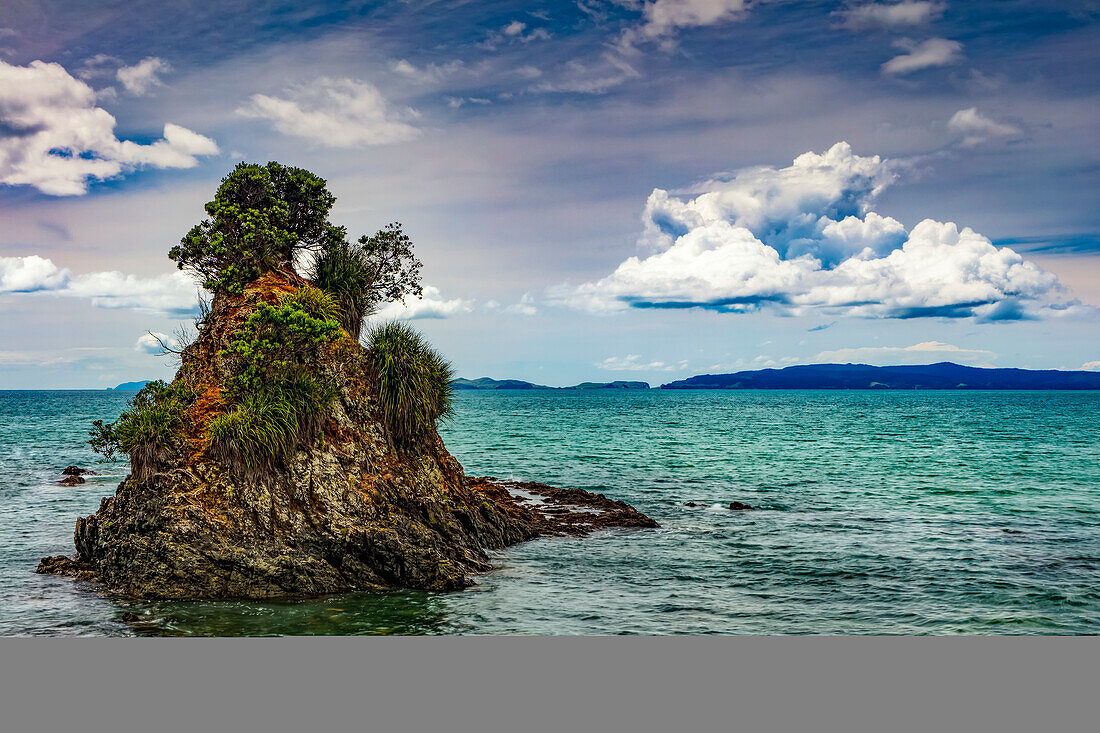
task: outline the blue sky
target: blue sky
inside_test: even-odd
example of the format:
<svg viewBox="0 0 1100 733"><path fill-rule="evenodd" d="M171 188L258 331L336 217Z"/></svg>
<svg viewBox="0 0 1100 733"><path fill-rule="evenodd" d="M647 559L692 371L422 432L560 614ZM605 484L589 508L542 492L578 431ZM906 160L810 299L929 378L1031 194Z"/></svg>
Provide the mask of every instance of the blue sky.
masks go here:
<svg viewBox="0 0 1100 733"><path fill-rule="evenodd" d="M459 374L567 384L590 379L643 379L655 384L695 374L823 361L914 363L938 361L1039 368L1100 368L1100 35L1098 2L624 0L539 3L473 2L15 2L0 9L0 388L95 387L172 374L166 359L151 353L145 331L171 334L193 309L195 289L165 254L197 220L220 179L237 161L275 161L307 167L327 179L338 200L332 219L358 235L401 220L425 263L426 298L382 314L411 319L454 361Z"/></svg>

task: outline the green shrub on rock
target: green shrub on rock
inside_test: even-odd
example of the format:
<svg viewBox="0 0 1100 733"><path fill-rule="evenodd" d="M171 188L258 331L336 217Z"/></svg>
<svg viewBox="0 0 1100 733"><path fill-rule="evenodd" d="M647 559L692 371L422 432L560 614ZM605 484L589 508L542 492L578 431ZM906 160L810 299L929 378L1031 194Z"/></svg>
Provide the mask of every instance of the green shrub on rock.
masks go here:
<svg viewBox="0 0 1100 733"><path fill-rule="evenodd" d="M367 346L376 383L377 395L386 425L398 447L409 447L420 437L435 427L436 422L452 414L451 382L454 376L452 367L419 333L405 323L391 322L374 327L368 335Z"/></svg>
<svg viewBox="0 0 1100 733"><path fill-rule="evenodd" d="M133 475L139 480L144 480L156 472L157 465L164 461L182 432L186 411L195 399L195 394L180 382L169 385L159 380L148 383L129 403L128 407L115 422L107 424L95 420L88 444L107 460L112 460L118 452L130 456Z"/></svg>
<svg viewBox="0 0 1100 733"><path fill-rule="evenodd" d="M402 300L407 296L421 296L420 273L421 264L412 253L412 243L398 222L390 224L372 236L362 236L355 245L346 241L346 230L341 227L331 227L313 264L312 279L315 285L333 294L342 309L340 320L343 326L353 338L358 339L361 333L363 319L374 311L380 303Z"/></svg>

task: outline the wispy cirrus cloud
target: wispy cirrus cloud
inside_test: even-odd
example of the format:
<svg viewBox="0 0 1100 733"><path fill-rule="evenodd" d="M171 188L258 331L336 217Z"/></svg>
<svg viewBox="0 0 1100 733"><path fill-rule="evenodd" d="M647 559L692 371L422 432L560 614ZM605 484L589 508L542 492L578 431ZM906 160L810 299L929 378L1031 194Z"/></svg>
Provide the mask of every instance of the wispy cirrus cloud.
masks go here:
<svg viewBox="0 0 1100 733"><path fill-rule="evenodd" d="M977 349L968 349L938 341L929 341L902 347L886 346L844 348L840 349L823 351L814 357L815 361L825 363L852 363L857 362L887 364L934 362L949 360L960 362L977 362L986 365L995 355L992 351Z"/></svg>
<svg viewBox="0 0 1100 733"><path fill-rule="evenodd" d="M838 12L843 19L842 26L854 30L883 29L893 29L925 25L942 16L946 8L946 3L926 0L901 0L901 2L874 2L848 7Z"/></svg>
<svg viewBox="0 0 1100 733"><path fill-rule="evenodd" d="M149 56L131 66L122 66L117 70L116 75L118 80L126 91L136 96L142 96L154 87L163 85L160 75L170 72L173 68L163 58Z"/></svg>
<svg viewBox="0 0 1100 733"><path fill-rule="evenodd" d="M904 75L925 69L952 65L963 59L963 45L957 41L941 38L932 38L918 43L909 39L898 40L894 45L905 52L883 63L881 69L885 75Z"/></svg>
<svg viewBox="0 0 1100 733"><path fill-rule="evenodd" d="M948 129L959 137L959 144L965 147L973 147L994 139L1010 138L1019 136L1022 132L1018 127L1006 123L998 122L980 113L975 107L954 112L947 125Z"/></svg>
<svg viewBox="0 0 1100 733"><path fill-rule="evenodd" d="M596 368L609 371L681 371L687 369L688 361L684 360L674 363L668 363L656 360L646 361L639 354L629 354L622 357L612 356L594 364Z"/></svg>
<svg viewBox="0 0 1100 733"><path fill-rule="evenodd" d="M382 145L410 140L418 136L421 131L408 122L420 116L416 110L409 108L393 108L376 87L364 81L347 78L320 78L307 85L292 86L285 91L283 97L255 94L236 112L241 117L266 120L279 132L308 140L321 146L343 148Z"/></svg>
<svg viewBox="0 0 1100 733"><path fill-rule="evenodd" d="M84 82L74 77L60 64L33 60L28 66L16 66L0 60L0 149L0 184L31 186L48 195L64 196L85 194L89 181L108 179L143 166L158 168L189 168L198 164L198 157L216 154L220 150L214 140L183 127L169 123L164 125L162 139L146 144L120 139L115 135L116 118L96 105L97 93Z"/></svg>

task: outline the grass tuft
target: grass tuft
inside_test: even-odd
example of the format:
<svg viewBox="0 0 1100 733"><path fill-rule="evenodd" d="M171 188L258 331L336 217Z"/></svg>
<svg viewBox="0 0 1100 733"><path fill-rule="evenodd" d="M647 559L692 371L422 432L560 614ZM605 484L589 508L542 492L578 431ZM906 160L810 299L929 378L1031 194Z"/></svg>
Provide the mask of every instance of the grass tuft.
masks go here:
<svg viewBox="0 0 1100 733"><path fill-rule="evenodd" d="M108 460L112 460L116 452L130 456L132 476L139 481L148 480L168 457L174 443L182 431L186 411L197 395L180 382L169 385L159 380L147 384L129 403L128 409L113 423L94 422L89 445Z"/></svg>
<svg viewBox="0 0 1100 733"><path fill-rule="evenodd" d="M434 428L438 420L449 417L452 413L451 382L454 376L452 367L419 333L405 323L391 322L374 327L369 333L367 346L376 381L377 394L385 422L398 448L410 447L420 438Z"/></svg>

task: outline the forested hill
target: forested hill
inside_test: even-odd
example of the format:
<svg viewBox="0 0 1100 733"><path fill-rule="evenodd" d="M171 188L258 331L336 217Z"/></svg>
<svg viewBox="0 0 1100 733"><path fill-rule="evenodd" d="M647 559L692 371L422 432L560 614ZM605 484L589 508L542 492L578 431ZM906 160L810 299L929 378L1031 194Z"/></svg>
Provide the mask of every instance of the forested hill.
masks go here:
<svg viewBox="0 0 1100 733"><path fill-rule="evenodd" d="M566 389L570 390L581 389L650 389L649 383L638 381L587 382L572 386L559 388L536 384L520 380L498 380L486 377L475 379L466 379L462 378L454 379L451 383L453 389L460 390L497 390Z"/></svg>
<svg viewBox="0 0 1100 733"><path fill-rule="evenodd" d="M862 364L816 364L714 375L700 375L662 385L661 389L1009 389L1032 390L1079 390L1100 389L1100 372L968 367L948 362L927 365L877 366Z"/></svg>

